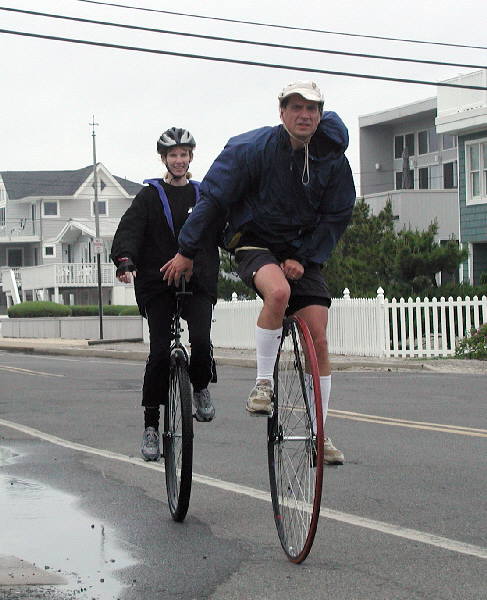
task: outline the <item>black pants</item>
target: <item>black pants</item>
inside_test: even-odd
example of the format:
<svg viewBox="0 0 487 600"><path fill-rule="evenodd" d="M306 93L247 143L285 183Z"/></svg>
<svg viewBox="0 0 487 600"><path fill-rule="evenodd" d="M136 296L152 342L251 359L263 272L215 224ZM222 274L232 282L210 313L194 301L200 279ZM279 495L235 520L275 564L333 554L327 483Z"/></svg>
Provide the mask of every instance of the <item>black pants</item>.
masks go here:
<svg viewBox="0 0 487 600"><path fill-rule="evenodd" d="M157 407L161 404L165 404L168 393L169 359L171 339L171 323L176 304L174 294L167 293L153 299L145 306L150 335L150 351L146 366L143 385L142 405L146 407ZM191 296L186 296L184 300L182 316L188 322L189 338L191 346L191 352L189 372L191 382L195 391L206 388L212 377L212 359L210 335L213 303L211 297L206 294L196 292Z"/></svg>

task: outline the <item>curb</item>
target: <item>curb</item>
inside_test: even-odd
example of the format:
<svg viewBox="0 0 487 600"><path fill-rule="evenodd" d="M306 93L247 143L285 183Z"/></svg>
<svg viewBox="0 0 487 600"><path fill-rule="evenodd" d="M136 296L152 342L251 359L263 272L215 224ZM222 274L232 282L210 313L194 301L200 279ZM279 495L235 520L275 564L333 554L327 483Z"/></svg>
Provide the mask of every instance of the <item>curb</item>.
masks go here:
<svg viewBox="0 0 487 600"><path fill-rule="evenodd" d="M128 360L145 362L148 356L147 352L113 349L104 349L94 345L84 348L73 348L57 346L50 347L44 346L10 345L0 343L0 350L30 354L60 355L90 357ZM341 371L361 369L367 369L384 371L413 370L429 370L429 366L421 362L416 363L404 361L392 363L388 363L377 360L355 360L346 362L331 359L332 371ZM214 357L217 365L229 365L247 368L256 368L256 358L220 356L216 354Z"/></svg>

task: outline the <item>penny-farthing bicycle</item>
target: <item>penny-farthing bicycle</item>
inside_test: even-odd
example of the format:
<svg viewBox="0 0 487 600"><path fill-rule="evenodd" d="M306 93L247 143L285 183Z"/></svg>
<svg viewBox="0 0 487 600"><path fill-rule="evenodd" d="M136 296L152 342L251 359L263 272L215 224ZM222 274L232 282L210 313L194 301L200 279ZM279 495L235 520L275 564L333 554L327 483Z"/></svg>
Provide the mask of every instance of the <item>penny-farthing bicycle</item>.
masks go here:
<svg viewBox="0 0 487 600"><path fill-rule="evenodd" d="M188 369L189 365L189 359L187 351L181 341L181 314L185 297L192 294L185 291L185 281L182 277L181 291L176 291L176 307L171 327L173 341L170 352L169 392L164 411L163 449L165 466L165 476L169 507L172 517L176 521L183 521L187 513L190 498L192 481L193 435L192 395Z"/></svg>
<svg viewBox="0 0 487 600"><path fill-rule="evenodd" d="M268 420L268 461L273 512L280 541L285 553L292 562L300 563L307 557L313 542L318 522L322 490L324 439L319 373L316 355L312 339L306 323L296 315L284 319L281 344L274 370L274 413Z"/></svg>

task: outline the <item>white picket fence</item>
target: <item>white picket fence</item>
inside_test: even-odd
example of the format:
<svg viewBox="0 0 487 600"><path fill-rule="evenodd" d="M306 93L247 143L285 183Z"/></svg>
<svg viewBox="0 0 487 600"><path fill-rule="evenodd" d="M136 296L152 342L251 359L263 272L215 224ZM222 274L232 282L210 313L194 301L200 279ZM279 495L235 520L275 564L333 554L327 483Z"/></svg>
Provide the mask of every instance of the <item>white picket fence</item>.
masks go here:
<svg viewBox="0 0 487 600"><path fill-rule="evenodd" d="M330 353L337 354L363 356L406 357L430 357L455 355L456 342L487 321L487 297L471 298L411 299L385 299L383 290L379 287L376 298L366 299L350 298L349 290L345 288L343 298L334 299L329 314L328 337ZM213 343L216 347L255 348L255 324L262 305L262 300L238 301L235 293L233 301L220 301L216 304L212 332Z"/></svg>

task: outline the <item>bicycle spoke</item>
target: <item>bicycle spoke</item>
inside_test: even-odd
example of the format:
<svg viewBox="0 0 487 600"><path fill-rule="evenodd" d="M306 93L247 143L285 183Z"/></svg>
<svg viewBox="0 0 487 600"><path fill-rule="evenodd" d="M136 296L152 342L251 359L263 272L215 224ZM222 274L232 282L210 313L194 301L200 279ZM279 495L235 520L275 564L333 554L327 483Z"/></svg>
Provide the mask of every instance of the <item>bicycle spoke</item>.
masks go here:
<svg viewBox="0 0 487 600"><path fill-rule="evenodd" d="M166 469L166 484L169 506L173 520L182 521L185 517L189 504L192 474L192 454L193 436L191 406L191 391L186 363L172 365L170 374L168 400L165 410L164 437L164 457Z"/></svg>
<svg viewBox="0 0 487 600"><path fill-rule="evenodd" d="M269 424L268 454L271 489L276 524L283 549L293 562L300 562L305 559L310 550L316 529L321 495L322 463L316 460L316 444L322 443L323 433L321 427L318 433L318 442L313 431L312 419L309 402L315 403L315 395L308 399L306 393L305 370L317 379L317 365L314 348L310 347L310 337L305 325L297 318L292 318L287 321L284 331L282 343L275 371L275 413ZM322 450L318 453L322 456Z"/></svg>

